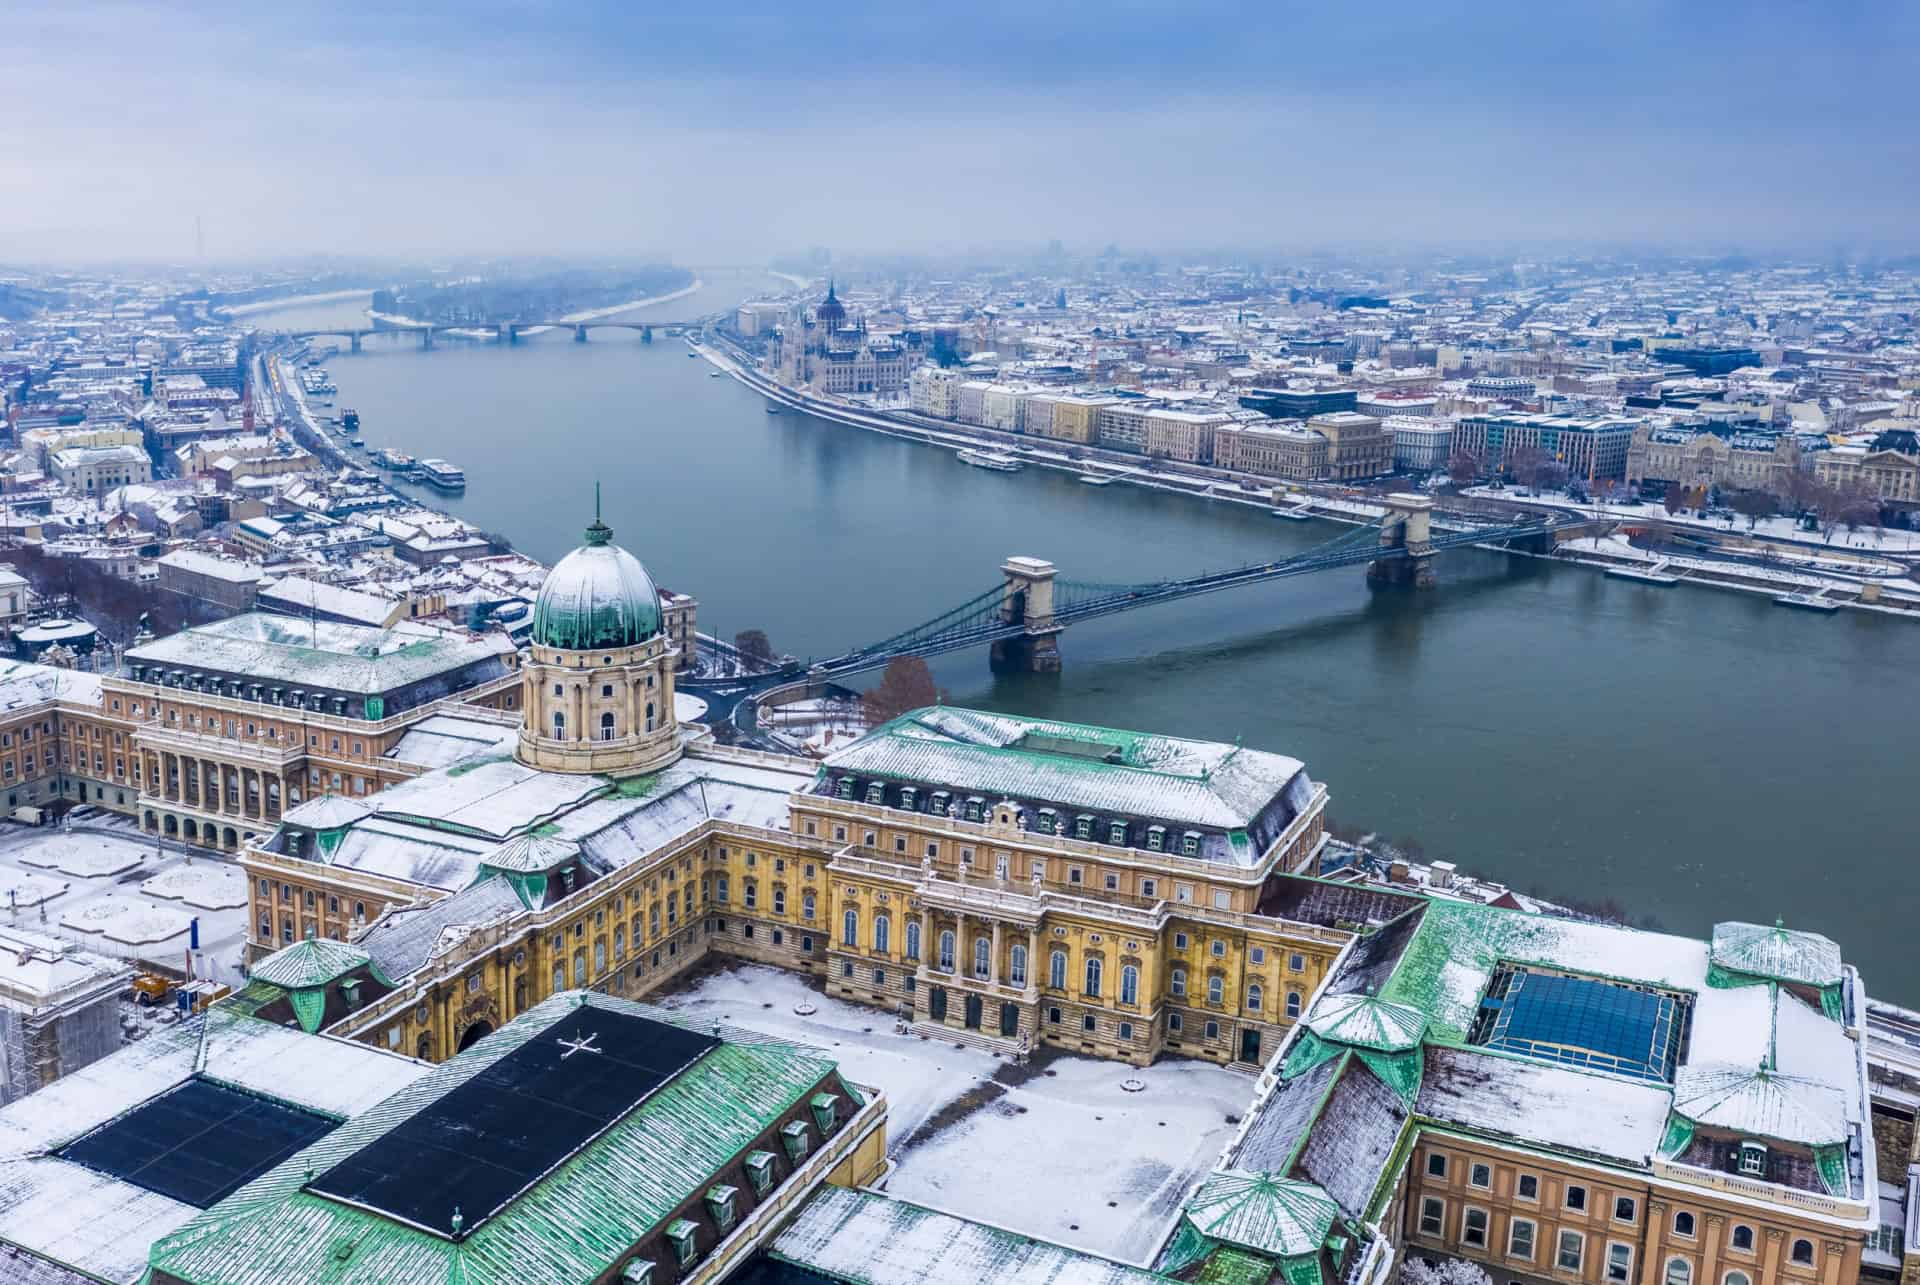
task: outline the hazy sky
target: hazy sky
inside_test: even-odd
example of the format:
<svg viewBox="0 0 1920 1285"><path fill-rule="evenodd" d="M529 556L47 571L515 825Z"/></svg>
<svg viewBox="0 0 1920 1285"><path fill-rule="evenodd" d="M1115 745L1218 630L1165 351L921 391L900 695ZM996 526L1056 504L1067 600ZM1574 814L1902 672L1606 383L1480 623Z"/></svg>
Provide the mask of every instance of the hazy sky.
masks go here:
<svg viewBox="0 0 1920 1285"><path fill-rule="evenodd" d="M1101 4L639 0L618 4L381 3L328 7L0 0L9 53L0 90L0 259L191 256L199 214L210 256L449 252L668 253L682 262L747 261L820 243L841 252L1018 244L1177 246L1621 241L1697 245L1920 248L1920 5L1893 3L1530 3Z"/></svg>

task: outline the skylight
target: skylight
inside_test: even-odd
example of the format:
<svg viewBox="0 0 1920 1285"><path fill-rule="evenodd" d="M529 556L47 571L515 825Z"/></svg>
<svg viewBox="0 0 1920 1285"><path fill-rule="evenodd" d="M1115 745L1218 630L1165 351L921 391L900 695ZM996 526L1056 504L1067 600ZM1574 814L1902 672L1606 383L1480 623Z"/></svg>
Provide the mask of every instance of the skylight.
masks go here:
<svg viewBox="0 0 1920 1285"><path fill-rule="evenodd" d="M1595 978L1537 971L1505 963L1494 970L1469 1036L1471 1043L1496 1050L1650 1081L1671 1082L1686 1038L1692 1004L1689 996Z"/></svg>

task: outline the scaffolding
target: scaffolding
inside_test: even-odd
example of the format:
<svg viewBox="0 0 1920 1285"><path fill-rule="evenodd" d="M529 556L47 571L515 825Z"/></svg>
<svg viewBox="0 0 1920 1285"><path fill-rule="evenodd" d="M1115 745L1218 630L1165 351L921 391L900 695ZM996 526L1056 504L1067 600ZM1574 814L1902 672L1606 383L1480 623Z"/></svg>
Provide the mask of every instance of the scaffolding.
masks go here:
<svg viewBox="0 0 1920 1285"><path fill-rule="evenodd" d="M9 928L0 930L0 1104L8 1103L114 1052L122 1043L119 1004L133 973L125 961L82 951L56 938Z"/></svg>

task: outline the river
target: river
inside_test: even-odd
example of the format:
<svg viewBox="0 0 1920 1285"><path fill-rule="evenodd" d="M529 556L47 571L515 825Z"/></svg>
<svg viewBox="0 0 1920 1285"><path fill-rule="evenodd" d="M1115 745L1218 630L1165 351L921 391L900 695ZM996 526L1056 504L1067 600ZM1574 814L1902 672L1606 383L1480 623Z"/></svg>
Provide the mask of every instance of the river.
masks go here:
<svg viewBox="0 0 1920 1285"><path fill-rule="evenodd" d="M1426 854L1545 895L1614 899L1670 929L1703 934L1716 919L1786 920L1836 937L1877 994L1920 1002L1904 938L1917 903L1900 865L1913 851L1912 712L1920 707L1913 624L1849 611L1826 615L1787 611L1758 596L1610 581L1589 570L1469 550L1442 555L1433 593L1370 593L1358 568L1208 596L1076 626L1062 637L1063 674L993 676L983 651L939 659L935 676L957 703L1244 743L1297 756L1330 788L1335 819L1422 841ZM696 594L708 633L762 627L782 651L825 656L912 626L993 585L1008 554L1051 558L1066 578L1132 582L1284 555L1331 538L1340 528L1121 486L1091 488L1050 470L1001 475L963 466L948 453L791 414L765 415L762 401L673 342L602 330L584 346L557 332L508 348L382 339L327 363L370 444L458 461L470 479L464 498L424 497L550 561L576 544L602 481L607 521L664 585ZM651 312L670 319L710 312L776 284L763 276L701 269L705 290ZM363 301L305 306L253 318L278 329L360 320Z"/></svg>

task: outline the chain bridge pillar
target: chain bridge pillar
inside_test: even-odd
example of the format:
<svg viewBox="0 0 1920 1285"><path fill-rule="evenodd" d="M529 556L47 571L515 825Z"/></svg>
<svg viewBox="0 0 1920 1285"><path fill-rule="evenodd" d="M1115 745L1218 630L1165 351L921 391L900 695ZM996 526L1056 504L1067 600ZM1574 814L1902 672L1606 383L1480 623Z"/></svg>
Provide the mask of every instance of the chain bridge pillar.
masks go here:
<svg viewBox="0 0 1920 1285"><path fill-rule="evenodd" d="M422 345L422 350L430 350L434 348L434 334L431 327L426 327L421 329Z"/></svg>
<svg viewBox="0 0 1920 1285"><path fill-rule="evenodd" d="M1005 580L1000 615L1003 622L1025 624L1023 635L993 643L990 660L994 672L1058 672L1062 666L1056 640L1063 627L1056 623L1054 611L1054 582L1057 571L1051 561L1014 555L1001 566Z"/></svg>
<svg viewBox="0 0 1920 1285"><path fill-rule="evenodd" d="M358 353L362 351L362 342L363 338L362 334L358 332L354 332L349 335L350 343L350 351L353 353Z"/></svg>
<svg viewBox="0 0 1920 1285"><path fill-rule="evenodd" d="M1436 582L1432 566L1431 527L1432 500L1424 495L1397 493L1387 496L1388 512L1380 533L1381 550L1405 549L1404 555L1381 558L1368 563L1367 580L1370 585L1408 585L1421 589L1432 588Z"/></svg>
<svg viewBox="0 0 1920 1285"><path fill-rule="evenodd" d="M586 325L577 325L574 329L574 342L583 344L588 342L588 333Z"/></svg>

